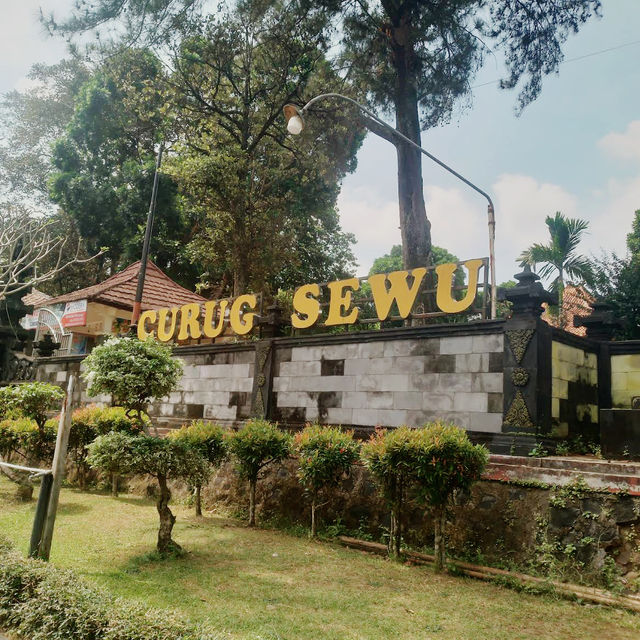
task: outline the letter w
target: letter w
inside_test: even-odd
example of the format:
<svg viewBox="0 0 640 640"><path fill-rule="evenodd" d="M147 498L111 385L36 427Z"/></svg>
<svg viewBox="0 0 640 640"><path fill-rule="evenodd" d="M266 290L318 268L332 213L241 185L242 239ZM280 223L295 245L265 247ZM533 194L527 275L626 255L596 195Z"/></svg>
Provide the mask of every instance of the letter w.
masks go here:
<svg viewBox="0 0 640 640"><path fill-rule="evenodd" d="M397 271L387 274L376 274L369 277L368 282L371 288L378 318L383 321L388 317L394 300L397 304L400 316L405 319L410 313L427 270L422 267L411 270L413 281L412 286L408 285L407 279L409 275L409 271ZM387 289L387 280L390 284Z"/></svg>

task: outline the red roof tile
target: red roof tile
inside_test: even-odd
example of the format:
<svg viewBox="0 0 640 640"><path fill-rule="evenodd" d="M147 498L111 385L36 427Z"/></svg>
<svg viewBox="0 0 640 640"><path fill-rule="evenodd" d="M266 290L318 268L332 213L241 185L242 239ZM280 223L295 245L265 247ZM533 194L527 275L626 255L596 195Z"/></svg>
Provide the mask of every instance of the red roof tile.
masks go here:
<svg viewBox="0 0 640 640"><path fill-rule="evenodd" d="M139 269L141 262L137 261L99 284L46 300L46 306L56 304L85 299L110 306L131 310L133 306L137 284ZM194 302L203 303L205 298L180 286L172 280L160 269L149 260L147 267L142 303L142 309L156 309L181 305Z"/></svg>

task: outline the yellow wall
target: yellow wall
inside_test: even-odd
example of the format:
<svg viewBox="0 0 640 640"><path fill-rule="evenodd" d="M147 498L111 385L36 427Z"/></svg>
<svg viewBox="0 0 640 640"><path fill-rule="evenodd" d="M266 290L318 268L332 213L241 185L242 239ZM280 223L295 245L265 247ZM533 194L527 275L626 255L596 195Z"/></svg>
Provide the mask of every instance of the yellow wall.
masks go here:
<svg viewBox="0 0 640 640"><path fill-rule="evenodd" d="M612 393L612 402L614 408L632 408L632 399L640 395L640 354L630 354L626 355L615 355L611 357Z"/></svg>
<svg viewBox="0 0 640 640"><path fill-rule="evenodd" d="M568 435L569 426L567 420L560 422L560 400L569 400L569 382L576 382L580 381L594 386L598 384L597 367L597 354L586 352L578 348L554 341L552 345L552 419L554 426L554 435L562 437ZM576 409L576 418L581 421L588 414L592 423L598 423L598 406L594 404L577 404Z"/></svg>

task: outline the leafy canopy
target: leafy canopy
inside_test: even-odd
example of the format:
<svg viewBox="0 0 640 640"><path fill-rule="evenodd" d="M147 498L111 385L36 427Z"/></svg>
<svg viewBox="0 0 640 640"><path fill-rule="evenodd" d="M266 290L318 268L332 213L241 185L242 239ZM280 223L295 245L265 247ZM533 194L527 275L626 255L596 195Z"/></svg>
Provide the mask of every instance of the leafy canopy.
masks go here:
<svg viewBox="0 0 640 640"><path fill-rule="evenodd" d="M180 441L198 450L207 460L213 466L218 466L224 461L227 456L227 443L225 439L225 431L221 426L214 423L201 420L194 420L188 425L183 425L179 430L171 431L168 436L169 438Z"/></svg>
<svg viewBox="0 0 640 640"><path fill-rule="evenodd" d="M32 382L23 384L0 388L0 404L9 409L35 421L39 429L43 429L49 411L59 408L65 394L61 388L55 385L41 382Z"/></svg>
<svg viewBox="0 0 640 640"><path fill-rule="evenodd" d="M127 337L112 337L94 349L85 360L85 370L82 375L88 384L87 392L91 397L103 393L112 395L114 403L140 415L151 399L163 397L175 389L181 377L183 369L182 362L172 356L171 348L149 338L145 341Z"/></svg>

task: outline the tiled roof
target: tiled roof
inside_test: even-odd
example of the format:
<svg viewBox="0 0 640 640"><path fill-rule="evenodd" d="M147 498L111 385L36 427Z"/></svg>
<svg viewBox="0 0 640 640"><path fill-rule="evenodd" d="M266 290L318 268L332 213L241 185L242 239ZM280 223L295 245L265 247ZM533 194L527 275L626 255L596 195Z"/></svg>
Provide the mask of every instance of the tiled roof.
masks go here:
<svg viewBox="0 0 640 640"><path fill-rule="evenodd" d="M36 307L41 306L46 302L51 299L51 296L36 289L32 287L32 290L21 298L22 301L25 306L32 306Z"/></svg>
<svg viewBox="0 0 640 640"><path fill-rule="evenodd" d="M570 333L581 336L586 336L586 327L575 327L573 323L574 316L589 316L593 311L591 304L595 300L583 287L571 285L567 285L563 292L562 319L555 315L550 315L547 309L542 315L542 319L552 326L560 327Z"/></svg>
<svg viewBox="0 0 640 640"><path fill-rule="evenodd" d="M77 291L46 300L47 306L59 303L64 303L83 299L123 309L132 310L137 284L138 275L141 262L137 261L120 272L115 274L103 282ZM142 303L142 309L157 309L166 307L177 306L193 302L203 303L205 298L182 287L169 278L165 273L149 260L147 266Z"/></svg>

